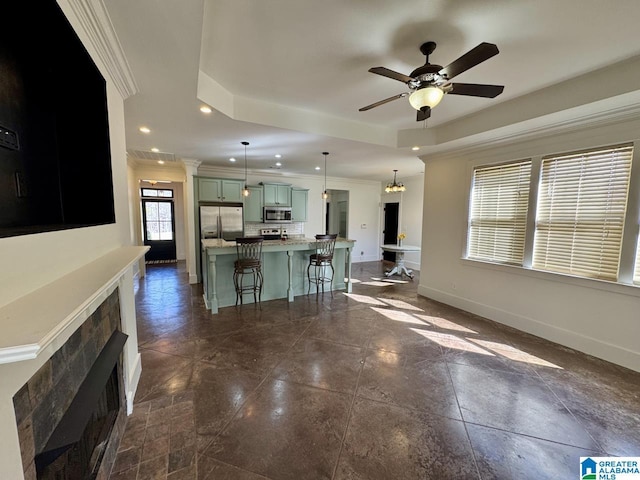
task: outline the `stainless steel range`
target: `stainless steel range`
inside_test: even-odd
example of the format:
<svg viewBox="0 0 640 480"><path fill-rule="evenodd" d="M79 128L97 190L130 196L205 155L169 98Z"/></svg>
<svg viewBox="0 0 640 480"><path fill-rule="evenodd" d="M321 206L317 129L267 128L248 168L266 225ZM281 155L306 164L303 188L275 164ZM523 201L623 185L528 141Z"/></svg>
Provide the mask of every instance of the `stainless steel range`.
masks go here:
<svg viewBox="0 0 640 480"><path fill-rule="evenodd" d="M264 237L265 240L272 240L287 239L287 230L282 228L271 228L269 229L260 229L260 235Z"/></svg>

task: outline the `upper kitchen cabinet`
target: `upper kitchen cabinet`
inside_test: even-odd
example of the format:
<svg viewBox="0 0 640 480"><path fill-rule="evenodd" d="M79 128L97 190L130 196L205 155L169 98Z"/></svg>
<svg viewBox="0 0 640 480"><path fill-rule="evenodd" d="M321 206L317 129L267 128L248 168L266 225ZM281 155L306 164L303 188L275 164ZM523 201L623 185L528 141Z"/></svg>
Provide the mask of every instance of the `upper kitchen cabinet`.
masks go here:
<svg viewBox="0 0 640 480"><path fill-rule="evenodd" d="M224 179L220 179L200 177L198 180L198 201L215 202L242 202L242 198L243 181L239 180Z"/></svg>
<svg viewBox="0 0 640 480"><path fill-rule="evenodd" d="M263 186L264 202L264 206L291 206L291 197L292 189L290 185L278 184L269 184L265 183Z"/></svg>
<svg viewBox="0 0 640 480"><path fill-rule="evenodd" d="M244 198L244 216L245 222L252 222L259 223L263 222L263 187L259 186L248 186L248 188L250 195Z"/></svg>
<svg viewBox="0 0 640 480"><path fill-rule="evenodd" d="M308 218L307 215L308 191L307 189L300 189L295 187L291 189L292 221L297 222L306 222Z"/></svg>

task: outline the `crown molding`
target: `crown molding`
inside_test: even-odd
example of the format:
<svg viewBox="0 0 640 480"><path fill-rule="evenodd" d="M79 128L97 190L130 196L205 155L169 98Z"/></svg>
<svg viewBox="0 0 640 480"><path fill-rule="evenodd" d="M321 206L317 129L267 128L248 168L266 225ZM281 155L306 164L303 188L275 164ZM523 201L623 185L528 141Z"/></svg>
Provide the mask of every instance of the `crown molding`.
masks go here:
<svg viewBox="0 0 640 480"><path fill-rule="evenodd" d="M445 159L494 149L502 146L513 145L535 139L543 139L599 127L603 127L636 120L640 117L640 100L638 92L619 96L615 105L604 106L599 112L580 113L579 111L587 106L577 107L574 111L574 115L569 118L559 118L553 119L554 115L540 118L504 129L500 129L477 138L468 138L464 144L453 145L438 151L428 152L418 157L425 162L434 159Z"/></svg>
<svg viewBox="0 0 640 480"><path fill-rule="evenodd" d="M73 13L89 40L93 48L110 77L115 87L124 100L138 92L138 87L115 31L113 25L102 0L66 0Z"/></svg>

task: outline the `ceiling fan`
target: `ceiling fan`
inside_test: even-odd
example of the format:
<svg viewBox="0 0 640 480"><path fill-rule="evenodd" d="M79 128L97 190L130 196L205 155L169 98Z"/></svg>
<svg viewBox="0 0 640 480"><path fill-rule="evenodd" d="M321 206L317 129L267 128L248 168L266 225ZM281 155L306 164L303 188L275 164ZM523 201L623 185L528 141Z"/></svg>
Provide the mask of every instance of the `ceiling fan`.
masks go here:
<svg viewBox="0 0 640 480"><path fill-rule="evenodd" d="M415 69L408 76L384 67L370 67L369 72L384 76L405 83L410 90L358 109L361 111L366 111L400 98L409 97L410 104L417 110L417 121L423 121L430 117L431 109L437 105L445 94L450 94L494 98L503 92L505 86L497 85L458 83L452 83L450 79L498 54L499 50L495 44L483 42L445 67L429 63L429 56L436 49L436 43L430 41L421 45L420 50L426 57L425 64Z"/></svg>

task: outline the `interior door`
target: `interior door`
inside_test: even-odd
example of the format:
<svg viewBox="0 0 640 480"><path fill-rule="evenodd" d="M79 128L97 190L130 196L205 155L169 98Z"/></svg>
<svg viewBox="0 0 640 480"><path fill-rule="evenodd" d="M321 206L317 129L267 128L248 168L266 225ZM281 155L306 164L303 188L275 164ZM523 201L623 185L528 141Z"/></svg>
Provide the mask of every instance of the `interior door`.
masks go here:
<svg viewBox="0 0 640 480"><path fill-rule="evenodd" d="M385 244L397 244L398 226L399 202L393 203L385 203L384 212L384 219L383 242ZM396 260L396 252L391 252L383 251L383 260L393 262Z"/></svg>
<svg viewBox="0 0 640 480"><path fill-rule="evenodd" d="M174 206L172 200L155 200L142 199L144 244L151 247L145 256L146 261L165 260L176 260L176 254L175 229Z"/></svg>

